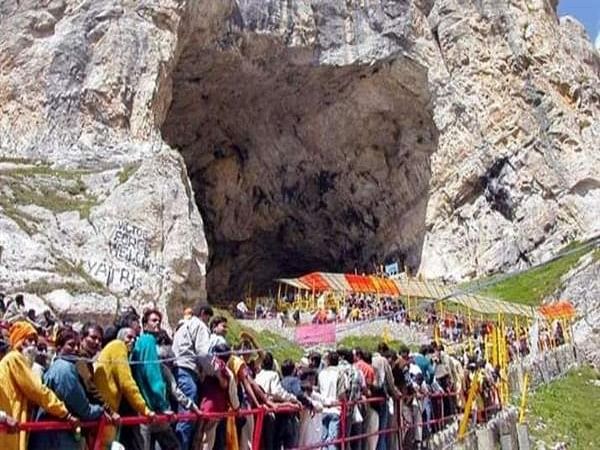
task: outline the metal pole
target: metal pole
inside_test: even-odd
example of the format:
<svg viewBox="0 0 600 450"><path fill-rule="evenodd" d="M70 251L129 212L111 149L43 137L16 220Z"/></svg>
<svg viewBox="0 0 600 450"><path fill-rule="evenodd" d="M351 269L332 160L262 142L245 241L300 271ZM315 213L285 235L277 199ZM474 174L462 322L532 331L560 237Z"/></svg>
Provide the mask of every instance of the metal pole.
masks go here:
<svg viewBox="0 0 600 450"><path fill-rule="evenodd" d="M340 426L341 450L345 450L346 439L347 415L348 407L347 402L345 399L341 404L341 409Z"/></svg>

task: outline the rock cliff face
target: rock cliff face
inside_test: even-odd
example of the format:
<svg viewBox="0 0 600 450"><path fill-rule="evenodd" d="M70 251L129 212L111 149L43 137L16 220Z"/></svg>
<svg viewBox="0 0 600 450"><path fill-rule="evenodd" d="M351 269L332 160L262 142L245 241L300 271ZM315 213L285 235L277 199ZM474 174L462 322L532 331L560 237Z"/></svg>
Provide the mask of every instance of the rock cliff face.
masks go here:
<svg viewBox="0 0 600 450"><path fill-rule="evenodd" d="M371 269L373 264L394 259L429 276L458 279L537 262L566 241L596 232L600 226L600 59L578 23L556 17L555 2L540 0L321 1L230 0L218 1L151 0L53 1L11 0L0 3L0 173L0 286L10 292L25 290L33 301L73 313L112 313L120 303L155 301L170 312L207 294L216 300L238 295L254 281L254 289L265 289L272 278L312 270Z"/></svg>

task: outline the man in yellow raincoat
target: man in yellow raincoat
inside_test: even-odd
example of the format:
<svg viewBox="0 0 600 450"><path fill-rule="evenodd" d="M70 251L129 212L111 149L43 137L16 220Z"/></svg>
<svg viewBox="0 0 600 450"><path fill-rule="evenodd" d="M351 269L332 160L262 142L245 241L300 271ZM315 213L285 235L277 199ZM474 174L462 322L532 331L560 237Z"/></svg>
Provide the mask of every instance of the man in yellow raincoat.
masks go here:
<svg viewBox="0 0 600 450"><path fill-rule="evenodd" d="M70 421L74 426L78 424L78 420L70 414L65 406L50 389L41 384L41 380L31 370L37 347L37 333L34 327L28 322L20 321L14 323L11 328L9 338L11 350L0 362L0 409L20 422L26 422L30 417L31 407L35 405L40 406L50 414ZM0 432L0 450L26 450L28 436L24 430L17 433Z"/></svg>
<svg viewBox="0 0 600 450"><path fill-rule="evenodd" d="M134 410L142 415L154 418L155 413L148 408L133 377L129 361L129 354L132 350L136 337L135 331L130 328L122 328L119 332L116 339L107 344L105 348L99 354L94 374L94 381L102 397L113 411L118 411L123 397L124 396ZM102 448L108 448L116 437L116 427L110 424L104 427L102 434Z"/></svg>

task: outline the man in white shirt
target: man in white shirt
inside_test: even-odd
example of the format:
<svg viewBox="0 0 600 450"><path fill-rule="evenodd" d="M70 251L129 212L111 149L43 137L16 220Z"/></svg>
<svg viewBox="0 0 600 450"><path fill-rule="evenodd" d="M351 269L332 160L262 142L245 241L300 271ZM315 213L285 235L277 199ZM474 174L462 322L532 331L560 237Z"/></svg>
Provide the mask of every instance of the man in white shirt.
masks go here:
<svg viewBox="0 0 600 450"><path fill-rule="evenodd" d="M338 438L340 427L340 418L341 410L339 402L344 400L346 388L345 383L345 378L338 367L339 357L337 351L331 351L325 356L324 360L326 367L318 374L318 384L321 400L323 404L322 429L322 442L325 444ZM328 450L336 450L337 446L334 444L329 444L322 447Z"/></svg>
<svg viewBox="0 0 600 450"><path fill-rule="evenodd" d="M236 310L238 314L238 318L242 319L246 318L246 316L249 312L249 310L247 306L243 300L236 305Z"/></svg>
<svg viewBox="0 0 600 450"><path fill-rule="evenodd" d="M255 377L255 381L263 390L271 400L278 402L287 402L299 407L301 406L295 395L285 390L281 382L279 375L274 369L274 360L271 353L267 352L263 357L261 369ZM285 413L276 415L272 413L268 413L265 417L262 434L261 449L268 450L280 449L282 446L284 427L285 429Z"/></svg>

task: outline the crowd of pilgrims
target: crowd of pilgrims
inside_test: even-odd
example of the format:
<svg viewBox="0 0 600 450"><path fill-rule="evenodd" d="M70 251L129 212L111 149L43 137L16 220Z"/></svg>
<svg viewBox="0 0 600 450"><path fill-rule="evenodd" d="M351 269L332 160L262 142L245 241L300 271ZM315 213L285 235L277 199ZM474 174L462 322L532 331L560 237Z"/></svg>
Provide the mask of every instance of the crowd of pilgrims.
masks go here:
<svg viewBox="0 0 600 450"><path fill-rule="evenodd" d="M413 353L407 347L391 348L383 342L373 354L360 348L340 348L309 353L299 361L276 361L268 349L259 349L251 336L242 333L233 349L227 341L227 318L214 315L210 305L199 304L185 312L172 335L165 331L161 312L153 308L145 309L140 316L133 308L124 309L115 323L104 328L92 321L79 326L59 320L46 313L40 320L24 308L22 297L18 296L6 305L1 303L4 314L0 359L0 420L3 424L0 436L0 449L82 449L101 438L102 448L119 448L117 442L127 449L250 449L255 422L252 415L207 418L206 413L225 413L235 410L264 408L266 413L261 436L261 449L288 449L314 444L319 448L335 449L340 447L326 443L341 436L340 426L346 425L345 436L368 435L349 443L351 449L369 450L418 449L425 445L429 436L456 419L462 409L472 380L478 380L480 391L474 410L474 420L482 421L501 407L495 387L500 373L480 356L451 355L434 342ZM17 428L17 422L59 420L71 422L72 429L65 431L26 432ZM199 420L170 422L157 419L158 415L172 416L176 412L194 412ZM120 418L135 415L147 416L149 423L136 426L120 426ZM106 426L80 429L80 422L102 420ZM401 422L403 431L377 435L376 431L394 428ZM482 369L483 377L475 377L476 369Z"/></svg>

